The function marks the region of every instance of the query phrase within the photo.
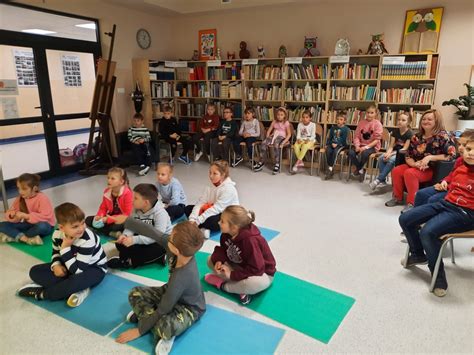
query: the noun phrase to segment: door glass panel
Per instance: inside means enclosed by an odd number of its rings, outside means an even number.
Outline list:
[[[52,97],[55,115],[79,113],[89,112],[91,107],[95,83],[95,70],[94,57],[92,53],[73,52],[53,50],[46,50],[46,52]]]
[[[39,95],[34,57],[32,48],[0,45],[0,119],[9,119],[29,117],[40,117],[41,115]]]

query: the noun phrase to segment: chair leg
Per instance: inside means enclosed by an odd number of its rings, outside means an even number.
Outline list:
[[[455,264],[455,260],[454,247],[454,242],[453,244],[454,239],[454,238],[450,240],[451,257],[451,260],[453,264]]]
[[[408,244],[405,252],[404,266],[403,264],[404,269],[405,268],[407,268],[407,263],[409,255],[409,250],[410,252],[409,246]]]
[[[443,252],[448,242],[452,240],[452,238],[450,238],[448,239],[442,243],[438,256],[433,273],[429,291],[432,292],[433,292],[436,280],[439,270],[440,265],[442,258]]]
[[[310,172],[310,176],[313,176],[313,170],[314,160],[315,150],[313,149],[311,153],[311,159]]]
[[[351,171],[351,161],[348,157],[349,162],[348,163],[348,174],[346,180],[346,182],[349,182],[350,181]]]

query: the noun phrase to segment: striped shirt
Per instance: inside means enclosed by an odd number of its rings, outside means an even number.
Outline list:
[[[106,262],[107,262],[106,255],[100,243],[100,238],[93,232],[87,228],[81,238],[76,239],[70,247],[61,249],[64,234],[58,230],[53,233],[52,241],[53,251],[52,250],[51,269],[56,265],[64,265],[68,270],[70,274],[77,274],[82,272],[89,267],[97,267],[101,269],[105,272],[107,271]]]
[[[145,142],[150,142],[151,140],[151,136],[147,127],[133,127],[133,126],[128,129],[128,140],[133,143],[143,138]]]

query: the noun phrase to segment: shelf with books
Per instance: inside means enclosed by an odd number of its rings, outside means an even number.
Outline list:
[[[352,86],[341,86],[333,85],[330,87],[329,98],[330,100],[349,101],[375,101],[377,91],[377,87],[368,85]]]
[[[281,105],[282,100],[258,100],[260,99],[251,100],[247,99],[244,101],[249,102],[256,102],[260,103]]]
[[[411,107],[406,110],[399,109],[395,110],[391,110],[391,108],[387,107],[385,112],[385,110],[381,112],[381,121],[383,125],[389,128],[392,127],[396,127],[398,114],[407,112],[411,113],[413,120],[411,127],[418,127],[423,111],[415,110]]]
[[[308,82],[306,82],[303,87],[302,83],[291,83],[288,85],[285,83],[284,97],[285,101],[302,101],[306,102],[311,101],[325,101],[327,94],[326,85],[321,83],[314,84],[312,85]]]
[[[148,60],[148,65],[149,77],[150,81],[171,81],[175,79],[175,72],[173,68],[169,68],[165,66],[165,62],[164,61],[154,60],[150,60],[149,62]]]
[[[242,96],[242,83],[239,81],[222,81],[220,82],[209,82],[209,91],[210,97],[215,99],[220,98],[225,100],[230,99],[237,99],[241,100]]]
[[[177,82],[175,86],[175,96],[183,97],[204,98],[208,97],[208,90],[206,82],[192,83],[181,83]]]
[[[289,121],[293,123],[297,123],[301,120],[303,112],[307,110],[311,111],[311,121],[317,123],[324,123],[324,119],[325,111],[323,107],[324,106],[316,105],[314,106],[303,106],[289,107],[287,108],[288,116]]]
[[[244,96],[246,101],[282,101],[282,85],[270,84],[264,84],[266,85],[250,86],[244,86]]]
[[[335,82],[339,84],[342,83],[356,84],[359,83],[375,83],[375,85],[378,81],[378,79],[331,79],[331,82]]]
[[[207,78],[210,80],[241,80],[241,61],[227,61],[218,66],[208,67],[208,74]]]
[[[284,76],[285,80],[322,80],[326,81],[328,78],[328,57],[304,57],[300,59],[301,63],[295,64],[291,63],[285,64],[284,71]],[[287,62],[287,59],[284,60]]]
[[[254,109],[256,118],[261,121],[273,121],[276,116],[276,112],[277,108],[275,107],[259,106],[255,106]]]
[[[159,82],[153,81],[150,83],[151,95],[152,97],[157,98],[172,97],[174,93],[174,83],[172,80],[171,82],[167,81],[161,81]]]
[[[242,76],[243,80],[282,80],[282,68],[283,62],[281,58],[273,59],[259,58],[256,65],[243,65]]]
[[[377,80],[378,78],[379,63],[372,61],[372,64],[366,63],[367,64],[362,63],[352,62],[342,64],[332,63],[331,68],[331,80]]]
[[[402,54],[397,54],[395,55],[386,55],[382,57],[381,79],[399,80],[402,79],[435,79],[437,76],[439,54],[416,54],[412,55]]]
[[[306,105],[320,104],[324,104],[327,102],[325,101],[306,101],[288,100],[283,101],[287,104],[291,104]]]

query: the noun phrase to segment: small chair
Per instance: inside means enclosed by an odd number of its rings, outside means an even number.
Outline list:
[[[433,292],[441,261],[443,256],[442,256],[445,248],[448,243],[450,244],[451,252],[451,262],[455,265],[454,244],[454,239],[474,239],[474,230],[466,231],[467,232],[457,233],[445,234],[439,238],[442,242],[433,273],[429,291]],[[405,263],[404,267],[406,267],[406,261],[408,260],[409,252],[409,246],[407,246],[405,257]]]
[[[375,174],[376,173],[374,172],[379,170],[379,157],[384,154],[387,150],[389,145],[390,145],[391,135],[387,128],[383,128],[383,132],[382,136],[381,145],[382,147],[380,151],[374,153],[369,156],[368,165],[370,169],[370,182],[372,182]],[[376,161],[375,165],[375,169],[374,166],[374,160]],[[386,147],[383,146],[386,145]]]
[[[308,152],[311,152],[311,156],[310,175],[312,176],[313,174],[314,158],[316,150],[317,151],[321,151],[323,143],[324,138],[323,140],[324,129],[322,125],[318,123],[316,125],[316,140],[314,145],[309,149],[308,148]],[[289,168],[291,173],[291,170],[293,165],[294,145],[294,141],[292,145],[291,144],[290,161]],[[321,154],[319,154],[318,157],[318,169],[320,168],[321,162],[320,158]]]

